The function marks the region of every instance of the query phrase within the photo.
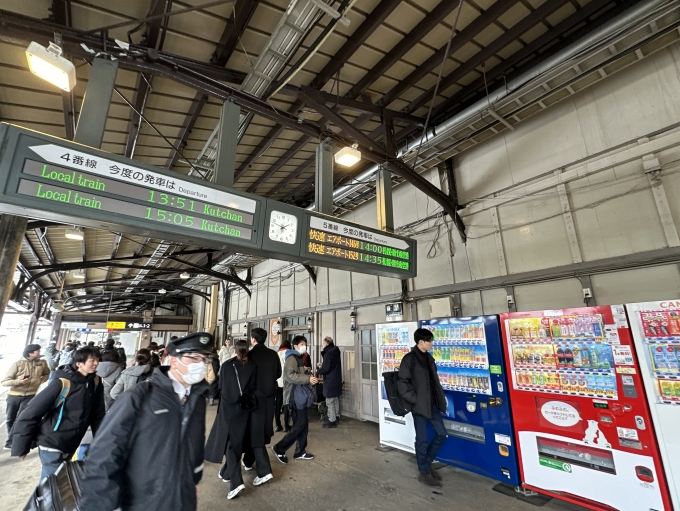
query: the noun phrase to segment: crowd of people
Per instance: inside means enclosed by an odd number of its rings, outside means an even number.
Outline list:
[[[231,500],[246,490],[241,471],[255,470],[255,488],[274,479],[267,449],[275,433],[283,430],[285,435],[270,448],[278,462],[288,464],[287,450],[295,444],[293,459],[303,461],[315,458],[307,450],[308,408],[319,401],[314,386],[321,381],[313,373],[305,336],[283,341],[276,352],[266,346],[267,332],[259,327],[251,331],[250,342],[226,340],[219,353],[215,353],[213,336],[207,333],[192,334],[181,339],[173,338],[167,347],[153,344],[136,352],[129,365],[125,352],[112,338],[100,346],[67,343],[60,352],[52,342],[42,357],[40,344],[27,345],[21,359],[13,364],[1,384],[10,387],[7,399],[7,440],[4,448],[23,460],[36,446],[42,467],[40,482],[56,472],[62,464],[87,449],[83,466],[82,503],[87,511],[196,510],[198,484],[203,476],[204,460],[222,464],[218,477],[230,486],[226,497]],[[317,365],[317,374],[324,375],[323,392],[328,410],[327,428],[337,427],[339,420],[338,398],[342,390],[341,356],[331,337],[323,340],[323,361]],[[217,413],[206,443],[206,409],[217,403]],[[42,383],[49,383],[39,392]]]

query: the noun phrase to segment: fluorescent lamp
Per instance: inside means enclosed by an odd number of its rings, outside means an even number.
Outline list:
[[[166,290],[163,288],[162,288],[158,290],[158,293],[161,294],[166,294]]]
[[[86,290],[84,289],[80,289],[77,291],[77,295],[82,296],[87,294]]]
[[[76,270],[75,272],[71,272],[72,276],[75,278],[81,279],[85,279],[86,276],[84,268],[80,270]]]
[[[345,147],[341,149],[336,153],[334,157],[336,163],[342,166],[347,167],[351,167],[361,160],[361,153],[357,148],[358,146],[356,144],[351,147]]]
[[[69,239],[80,241],[84,239],[84,233],[83,229],[78,227],[74,227],[74,228],[67,229],[65,233],[65,237]]]
[[[180,274],[180,279],[186,280],[191,278],[191,275],[189,273],[185,272],[184,272]]]
[[[50,47],[46,48],[36,42],[31,42],[25,52],[27,58],[30,71],[37,76],[49,82],[67,92],[71,91],[75,87],[76,81],[76,72],[75,67],[72,62],[62,56],[62,48],[52,42],[48,43]]]

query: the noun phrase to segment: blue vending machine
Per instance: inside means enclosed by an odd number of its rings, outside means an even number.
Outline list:
[[[503,344],[497,316],[479,316],[464,318],[450,318],[420,321],[419,326],[433,332],[435,340],[432,351],[438,370],[438,375],[447,399],[447,411],[442,417],[448,436],[439,453],[438,460],[515,486],[520,486],[520,476],[510,408],[508,389],[503,353]]]

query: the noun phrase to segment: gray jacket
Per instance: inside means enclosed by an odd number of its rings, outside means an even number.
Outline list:
[[[122,371],[119,364],[116,362],[109,362],[101,362],[97,368],[96,373],[102,378],[104,389],[104,395],[106,408],[107,412],[113,401],[111,397],[111,391],[118,379]]]
[[[304,385],[310,382],[310,369],[302,365],[301,356],[294,350],[287,350],[285,353],[285,359],[282,377],[284,382],[283,393],[283,405],[289,404],[294,406],[293,393],[295,385]]]
[[[115,400],[120,394],[135,387],[138,382],[139,377],[144,374],[152,372],[152,367],[148,364],[146,365],[138,365],[125,369],[120,375],[116,383],[111,390],[110,394],[111,398]]]

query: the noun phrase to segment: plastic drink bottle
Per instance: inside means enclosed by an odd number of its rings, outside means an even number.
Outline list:
[[[588,345],[583,344],[585,345],[582,346],[581,353],[582,367],[585,369],[590,368],[591,366],[590,351]]]
[[[600,363],[598,353],[598,345],[592,345],[590,349],[590,367],[593,369],[597,369],[600,367]]]
[[[573,366],[576,368],[581,368],[582,366],[582,361],[581,350],[579,346],[580,345],[575,345],[572,351],[573,355]]]
[[[677,372],[679,368],[678,363],[677,355],[674,346],[670,345],[666,347],[666,357],[669,370],[673,372]]]
[[[566,345],[566,347],[564,351],[564,354],[565,366],[569,367],[573,367],[574,363],[573,362],[573,353],[569,345]]]
[[[653,345],[649,347],[652,349],[653,359],[654,365],[657,370],[667,370],[668,368],[667,360],[665,350],[664,352],[663,346],[659,345]]]

